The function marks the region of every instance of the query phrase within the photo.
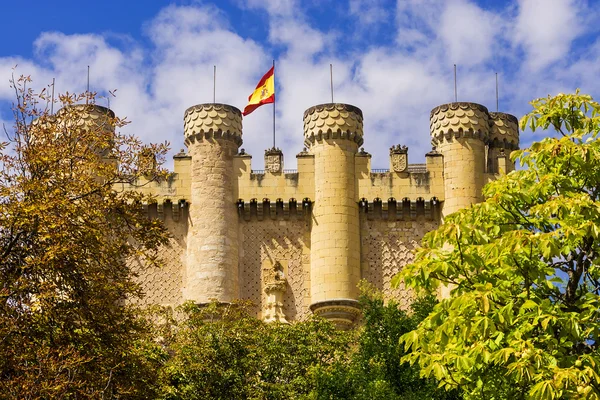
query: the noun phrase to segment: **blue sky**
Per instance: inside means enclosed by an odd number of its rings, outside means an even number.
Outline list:
[[[29,74],[40,89],[56,78],[57,91],[85,91],[87,65],[91,66],[91,87],[100,93],[118,89],[110,107],[133,122],[124,129],[149,141],[170,141],[174,152],[183,147],[182,118],[187,106],[212,101],[212,66],[217,65],[217,100],[242,108],[255,85],[276,59],[278,145],[286,154],[286,168],[295,168],[295,156],[302,148],[302,112],[310,106],[329,101],[329,63],[334,65],[335,101],[357,105],[365,115],[365,149],[373,154],[373,168],[388,168],[388,147],[397,144],[408,145],[410,162],[422,162],[429,148],[429,111],[437,105],[453,101],[453,63],[458,65],[458,100],[478,102],[495,111],[495,71],[500,76],[500,110],[521,116],[528,111],[530,99],[578,89],[600,99],[599,1],[567,0],[517,0],[513,1],[473,0],[319,0],[123,1],[88,2],[65,0],[52,2],[35,0],[23,3],[4,1],[0,6],[3,19],[0,31],[0,118],[9,126],[12,95],[7,82],[15,64],[17,74]],[[271,145],[271,107],[261,107],[244,120],[244,146],[253,157],[253,168],[262,169],[264,150]],[[540,133],[522,132],[522,146],[540,138]]]

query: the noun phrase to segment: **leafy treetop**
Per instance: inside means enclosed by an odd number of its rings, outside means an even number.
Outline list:
[[[600,144],[600,105],[589,96],[577,92],[532,101],[533,111],[520,119],[522,129],[555,129],[559,134],[532,144],[528,149],[513,152],[511,158],[520,160],[525,169],[513,172],[487,185],[484,191],[486,201],[449,216],[440,228],[426,235],[413,263],[405,268],[397,278],[419,291],[433,292],[443,284],[452,288],[450,297],[442,300],[417,329],[403,336],[406,347],[413,351],[403,360],[420,364],[424,376],[438,378],[446,388],[463,387],[468,398],[503,399],[519,399],[600,398],[600,357],[599,350],[600,318]]]
[[[126,123],[105,109],[95,106],[93,95],[60,95],[61,110],[54,115],[49,112],[50,101],[44,92],[37,94],[25,87],[32,81],[24,76],[12,81],[16,98],[13,130],[5,127],[6,141],[0,145],[0,398],[83,398],[148,397],[146,388],[153,379],[154,370],[140,352],[150,330],[134,306],[123,301],[141,295],[127,258],[138,257],[153,263],[159,247],[167,243],[167,232],[159,221],[148,219],[137,203],[151,200],[134,191],[119,191],[120,183],[132,183],[148,172],[145,162],[149,153],[156,155],[158,167],[153,170],[151,180],[165,175],[160,166],[167,149],[166,145],[143,145],[137,138],[114,131]]]

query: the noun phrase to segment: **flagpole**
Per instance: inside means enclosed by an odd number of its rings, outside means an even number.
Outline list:
[[[216,102],[216,69],[217,69],[216,65],[214,65],[213,80],[213,104],[217,103]]]
[[[333,81],[333,67],[331,63],[330,65],[330,77],[331,95],[331,101],[333,104],[334,100],[334,96]]]
[[[455,102],[457,102],[457,67],[455,63],[454,65],[454,92]]]
[[[499,110],[499,95],[498,78],[498,74],[496,71],[495,75],[496,79],[496,99],[497,113]]]
[[[275,106],[276,101],[276,97],[274,94],[273,105],[273,149],[275,149],[276,142],[276,138],[275,127],[276,127],[275,123],[275,118],[276,104]],[[275,89],[275,60],[273,60],[273,86]]]

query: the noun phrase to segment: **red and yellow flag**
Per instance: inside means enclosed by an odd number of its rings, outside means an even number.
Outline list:
[[[275,103],[274,71],[274,65],[261,79],[253,93],[249,97],[249,101],[243,112],[244,117],[249,114],[257,108],[264,104]]]

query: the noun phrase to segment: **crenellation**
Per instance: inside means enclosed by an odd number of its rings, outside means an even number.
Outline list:
[[[203,303],[215,299],[225,303],[237,298],[253,300],[257,316],[280,322],[302,319],[313,313],[330,319],[343,328],[351,327],[359,316],[357,283],[364,278],[383,291],[387,299],[394,299],[406,304],[413,294],[403,287],[391,288],[391,278],[413,257],[412,253],[425,233],[436,228],[448,214],[482,200],[482,189],[485,184],[515,169],[509,151],[518,148],[519,133],[516,118],[508,114],[489,112],[483,105],[462,102],[442,105],[431,110],[430,133],[433,147],[422,164],[409,164],[407,146],[395,145],[390,148],[389,170],[371,169],[371,155],[363,149],[363,113],[357,107],[340,103],[322,104],[309,108],[304,114],[304,149],[296,155],[297,170],[284,170],[284,153],[275,147],[265,149],[265,171],[252,170],[252,157],[242,149],[242,115],[235,107],[219,104],[202,104],[189,108],[183,117],[186,148],[174,156],[174,173],[161,182],[147,184],[138,190],[154,196],[157,204],[148,206],[149,216],[162,219],[177,236],[174,255],[168,262],[172,278],[169,288],[178,292],[169,294],[158,289],[151,301],[162,304],[172,304],[190,300]],[[140,276],[142,286],[150,290],[157,288],[156,279],[168,279],[154,271]]]

